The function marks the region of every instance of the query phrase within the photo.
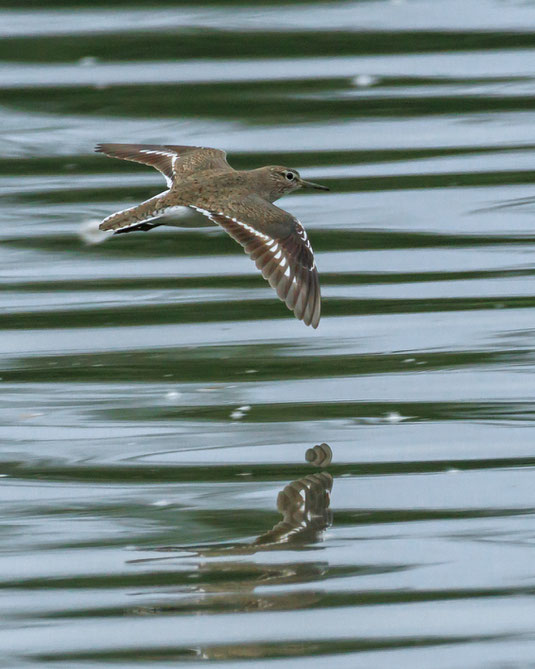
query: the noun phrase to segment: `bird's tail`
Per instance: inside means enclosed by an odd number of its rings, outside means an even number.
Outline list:
[[[169,207],[167,200],[167,191],[147,200],[136,206],[115,213],[109,216],[102,221],[99,226],[99,230],[115,232],[115,234],[129,232],[137,230],[147,230],[157,226],[153,221],[163,215]]]

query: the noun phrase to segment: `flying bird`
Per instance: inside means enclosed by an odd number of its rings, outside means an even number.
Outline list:
[[[330,190],[324,186],[304,180],[295,169],[279,166],[267,166],[251,170],[235,170],[227,163],[225,151],[217,149],[191,146],[105,143],[97,145],[95,150],[116,158],[137,162],[154,167],[162,173],[169,189],[135,206],[115,213],[102,220],[99,229],[117,234],[150,229],[162,224],[155,220],[177,207],[190,207],[221,227],[242,246],[280,298],[295,315],[307,325],[317,328],[320,320],[321,300],[319,281],[313,251],[305,230],[297,218],[272,203],[284,195],[301,188]]]

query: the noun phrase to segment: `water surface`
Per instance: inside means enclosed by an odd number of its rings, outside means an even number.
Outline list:
[[[0,13],[0,329],[0,501],[0,657],[8,667],[147,667],[197,664],[298,667],[525,667],[533,665],[535,621],[533,468],[535,464],[533,233],[535,4],[492,0],[231,3],[104,3],[49,0],[31,3],[2,2]],[[317,332],[293,319],[236,244],[217,228],[195,229],[196,220],[87,245],[81,231],[105,216],[162,191],[162,177],[152,170],[92,153],[95,142],[203,144],[227,149],[231,165],[244,170],[268,163],[287,164],[331,188],[331,193],[296,193],[280,203],[304,222],[315,250],[322,283],[323,317]],[[334,459],[324,470],[305,462],[305,450],[323,441],[332,446]]]

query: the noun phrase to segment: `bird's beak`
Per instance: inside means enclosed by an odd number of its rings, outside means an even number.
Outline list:
[[[311,188],[319,190],[329,191],[330,190],[328,187],[312,182],[301,179],[299,184],[303,187],[307,188]]]

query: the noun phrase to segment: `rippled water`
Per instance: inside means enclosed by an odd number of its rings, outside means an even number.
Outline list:
[[[151,667],[199,662],[296,667],[532,667],[535,662],[535,500],[534,293],[535,3],[525,0],[431,0],[283,3],[114,3],[47,0],[40,2],[3,2],[0,17],[1,394],[0,399],[0,662],[5,666]],[[152,232],[118,236],[97,245],[85,243],[81,232],[97,220],[162,191],[162,177],[150,169],[91,153],[95,142],[136,142],[214,145],[225,149],[237,169],[284,163],[331,187],[331,193],[296,193],[279,203],[304,221],[316,252],[324,296],[323,319],[317,332],[293,319],[233,240],[217,229],[196,229],[194,217]],[[305,450],[323,441],[332,446],[333,462],[323,470],[305,460]]]

